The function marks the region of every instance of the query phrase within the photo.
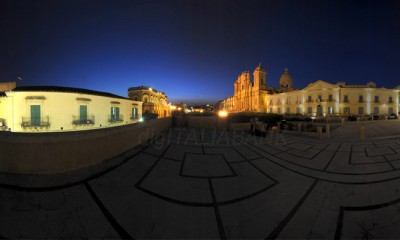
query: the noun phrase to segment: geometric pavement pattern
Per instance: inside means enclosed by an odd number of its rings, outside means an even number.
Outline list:
[[[157,139],[146,145],[137,147],[117,157],[119,164],[79,180],[59,185],[39,186],[24,186],[13,183],[0,183],[0,238],[6,238],[272,238],[400,238],[400,138],[357,141],[323,140],[279,134],[263,138],[252,136],[245,132],[229,132],[212,129],[171,128]]]

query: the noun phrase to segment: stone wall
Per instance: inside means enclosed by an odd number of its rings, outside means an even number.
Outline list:
[[[227,128],[227,119],[214,116],[209,117],[199,116],[180,115],[178,116],[174,116],[174,126],[181,127],[206,128],[228,129]]]
[[[37,133],[28,133],[0,132],[0,172],[29,173],[59,173],[82,168],[94,165],[116,156],[136,146],[161,133],[170,127],[172,123],[171,118],[164,118],[146,122],[109,128],[71,132]]]

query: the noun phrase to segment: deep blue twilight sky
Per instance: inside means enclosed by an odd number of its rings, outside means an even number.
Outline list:
[[[139,0],[0,0],[0,81],[14,81],[19,75],[23,78],[17,85],[54,85],[93,89],[126,96],[128,87],[146,84],[158,90],[165,91],[173,103],[184,101],[191,103],[213,103],[233,94],[233,83],[243,70],[249,70],[251,74],[260,61],[268,72],[267,85],[276,86],[284,68],[288,66],[296,88],[304,88],[308,83],[321,79],[334,83],[341,81],[356,84],[363,84],[371,80],[377,82],[378,87],[393,87],[400,84],[400,0],[389,1],[347,0],[343,1],[321,0],[180,0]]]

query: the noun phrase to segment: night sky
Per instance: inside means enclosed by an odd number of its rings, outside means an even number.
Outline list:
[[[163,0],[155,1],[149,0],[133,1],[111,0],[107,1],[97,0],[48,0],[0,0],[0,81],[15,81],[19,75],[24,80],[18,80],[18,85],[56,85],[91,89],[127,96],[127,89],[132,86],[147,85],[166,93],[173,103],[184,101],[191,103],[214,103],[233,94],[233,84],[239,74],[244,70],[252,72],[260,61],[268,73],[267,85],[278,86],[279,78],[285,67],[289,68],[296,88],[301,88],[319,79],[334,83],[341,81],[353,84],[364,84],[368,81],[375,81],[379,87],[392,88],[400,84],[400,1],[369,1],[281,0],[205,1],[191,0],[181,1]]]

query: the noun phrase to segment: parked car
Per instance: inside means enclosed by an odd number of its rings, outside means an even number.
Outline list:
[[[281,130],[285,130],[288,129],[288,124],[286,120],[282,120],[280,123],[279,127]]]
[[[391,113],[388,117],[387,119],[397,119],[398,117],[395,113]]]
[[[357,121],[357,117],[353,115],[349,115],[347,119],[349,121]]]
[[[379,120],[379,115],[370,115],[368,118],[368,120]]]

